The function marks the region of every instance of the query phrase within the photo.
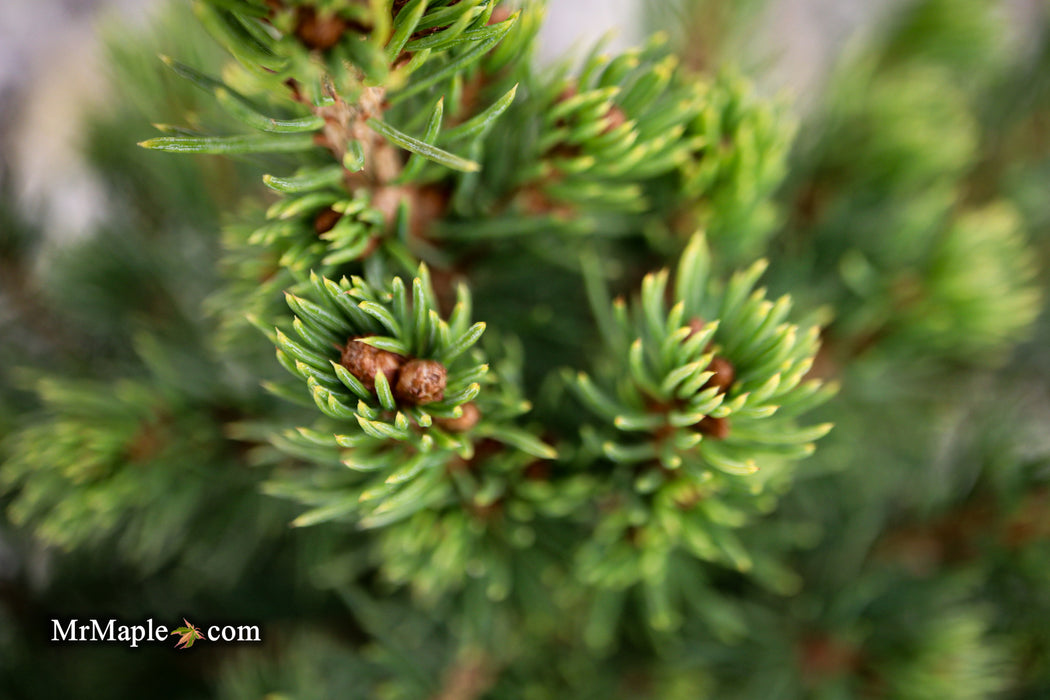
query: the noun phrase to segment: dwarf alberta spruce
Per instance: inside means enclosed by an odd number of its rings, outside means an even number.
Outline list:
[[[284,436],[283,443],[308,454],[330,449],[331,457],[362,476],[360,484],[348,492],[333,489],[316,495],[325,505],[301,516],[299,524],[354,514],[364,528],[390,523],[448,498],[451,485],[444,471],[453,462],[473,459],[476,440],[494,440],[540,459],[554,459],[555,451],[512,422],[530,407],[518,392],[491,373],[481,351],[469,352],[484,332],[484,323],[470,323],[470,296],[465,286],[459,286],[458,298],[448,323],[439,317],[426,265],[421,265],[410,295],[400,277],[393,278],[389,291],[379,291],[358,277],[340,284],[314,276],[313,280],[321,305],[290,295],[287,303],[297,313],[293,323],[298,341],[277,330],[278,360],[294,375],[304,380],[317,406],[328,419],[314,428],[301,428]],[[374,358],[378,355],[392,363],[378,366]],[[435,378],[423,376],[427,369],[437,370]]]
[[[378,566],[387,578],[433,599],[478,579],[494,601],[509,595],[514,569],[531,557],[537,570],[552,566],[551,554],[532,551],[537,535],[559,521],[584,538],[577,563],[581,582],[611,592],[642,583],[652,625],[673,628],[679,601],[667,574],[672,558],[684,555],[748,572],[755,567],[733,531],[774,506],[775,494],[791,483],[785,465],[808,454],[830,425],[799,427],[794,418],[829,396],[833,389],[808,376],[818,345],[818,329],[790,324],[788,297],[772,302],[754,287],[766,264],[757,263],[720,284],[705,237],[684,232],[704,223],[734,260],[759,246],[771,227],[764,196],[778,180],[786,136],[767,107],[751,101],[741,81],[704,82],[681,68],[659,37],[614,59],[595,51],[576,75],[538,76],[529,60],[543,6],[529,1],[513,12],[487,0],[311,4],[284,1],[208,0],[194,4],[200,20],[237,60],[216,75],[165,57],[174,72],[211,94],[231,118],[254,131],[219,136],[170,127],[143,147],[192,154],[269,154],[289,172],[262,178],[276,198],[258,225],[232,224],[226,233],[228,283],[214,300],[228,349],[241,341],[244,315],[275,342],[279,362],[298,382],[265,384],[296,403],[311,397],[314,416],[298,426],[268,429],[268,440],[301,464],[275,473],[264,489],[307,505],[296,525],[344,519],[363,529],[383,528]],[[497,246],[516,246],[532,256],[543,242],[588,292],[601,337],[578,377],[552,366],[545,388],[570,386],[594,417],[576,416],[576,425],[549,424],[550,409],[532,415],[514,328],[491,318],[473,322],[470,265]],[[680,261],[672,289],[666,270],[645,277],[637,305],[609,300],[598,244],[642,228]],[[604,645],[618,616],[606,614],[592,641]],[[499,337],[479,344],[490,323]],[[785,575],[761,577],[781,589]]]
[[[75,697],[85,685],[108,697],[138,697],[145,677],[162,693],[240,700],[282,696],[408,700],[890,698],[1050,697],[1048,470],[1050,335],[1045,268],[1050,256],[1050,6],[977,0],[902,0],[840,57],[812,100],[791,113],[724,66],[763,58],[763,86],[789,68],[749,22],[774,3],[689,0],[641,3],[640,20],[671,29],[619,54],[599,43],[576,61],[541,69],[534,60],[542,15],[571,5],[522,0],[172,0],[152,29],[118,24],[107,41],[114,99],[82,121],[86,159],[107,203],[88,235],[56,247],[52,222],[25,211],[19,189],[0,176],[0,616],[0,675],[13,697]],[[112,617],[187,622],[132,665],[118,648],[56,645],[39,632]],[[192,621],[258,629],[253,644],[193,643]],[[152,116],[175,118],[137,149]]]

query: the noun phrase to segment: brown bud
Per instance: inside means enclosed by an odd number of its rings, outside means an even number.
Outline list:
[[[317,234],[321,234],[331,230],[343,215],[329,207],[318,213],[314,220],[314,229]]]
[[[475,404],[473,402],[462,405],[462,414],[459,418],[437,419],[435,421],[439,426],[451,432],[463,432],[475,426],[481,417],[480,411]]]
[[[359,336],[349,339],[342,353],[341,364],[352,374],[370,391],[375,392],[375,377],[377,372],[382,372],[391,386],[396,384],[399,371],[405,361],[402,356],[391,352],[379,349],[358,341]]]
[[[560,92],[556,99],[557,103],[565,102],[578,94],[578,90],[575,83],[570,83]]]
[[[338,42],[347,28],[347,22],[342,18],[334,14],[318,16],[317,11],[311,6],[300,6],[297,10],[297,22],[295,30],[295,34],[308,48],[322,50],[329,49]]]
[[[511,10],[504,6],[501,6],[494,9],[487,25],[491,25],[503,22],[510,18],[511,14]]]
[[[605,118],[607,123],[602,133],[604,134],[612,131],[624,124],[627,120],[627,116],[620,107],[614,105],[605,113]]]
[[[713,386],[718,387],[721,393],[727,392],[732,385],[735,378],[735,371],[733,365],[726,359],[719,356],[714,356],[706,369],[715,373],[705,384],[702,388],[706,389]]]
[[[166,436],[163,431],[163,424],[147,422],[142,424],[129,442],[125,447],[125,457],[129,463],[144,463],[149,461],[157,455],[164,447],[167,441]]]
[[[723,440],[729,436],[730,432],[730,424],[728,418],[723,417],[719,418],[707,416],[694,426],[700,433],[718,440]]]
[[[715,386],[719,387],[721,393],[727,392],[735,379],[735,369],[728,359],[715,355],[706,369],[715,373],[705,384],[701,389],[705,389]],[[688,324],[690,331],[689,337],[701,332],[706,323],[704,319],[697,317],[693,317]],[[711,352],[710,343],[704,352]]]
[[[403,365],[394,392],[398,399],[407,403],[421,405],[443,400],[447,379],[447,369],[440,363],[434,360],[413,359]]]
[[[547,481],[550,477],[550,466],[548,462],[541,461],[537,461],[531,463],[525,467],[524,474],[525,479],[532,481]]]

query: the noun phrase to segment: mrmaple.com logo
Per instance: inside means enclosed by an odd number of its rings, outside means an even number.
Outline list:
[[[184,618],[183,625],[170,630],[166,625],[156,625],[151,617],[143,624],[130,625],[111,619],[104,622],[94,619],[82,621],[74,618],[66,621],[52,619],[51,642],[123,642],[133,649],[145,642],[164,642],[175,636],[179,637],[175,643],[175,648],[191,648],[196,641],[227,642],[261,642],[261,632],[259,625],[213,625],[199,628]]]

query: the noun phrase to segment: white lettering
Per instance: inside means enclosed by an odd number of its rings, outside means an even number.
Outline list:
[[[144,626],[138,625],[131,627],[131,648],[137,648],[138,644],[146,639],[146,630]]]
[[[104,628],[99,624],[98,620],[92,620],[91,623],[92,632],[91,637],[91,641],[113,641],[113,633],[115,621],[111,618]]]
[[[61,624],[58,620],[52,620],[53,632],[51,642],[64,641],[76,641],[76,619],[71,619],[68,623],[67,629],[63,630]]]
[[[128,643],[130,648],[137,648],[144,642],[166,642],[171,633],[166,625],[155,625],[153,619],[149,618],[144,625],[117,625],[115,619],[109,619],[103,623],[95,618],[83,623],[74,618],[64,622],[52,618],[51,642],[112,642],[116,641]],[[212,625],[207,628],[206,639],[210,641],[239,642],[261,642],[261,628],[257,625],[226,626]]]
[[[261,636],[260,627],[257,625],[245,625],[237,628],[238,630],[238,641],[245,642],[261,642]]]

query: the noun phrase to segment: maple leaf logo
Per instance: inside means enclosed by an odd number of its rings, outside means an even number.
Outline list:
[[[176,648],[189,648],[197,641],[203,639],[203,636],[198,628],[190,623],[184,618],[184,626],[177,628],[170,633],[172,635],[181,635],[179,640],[176,645]]]

